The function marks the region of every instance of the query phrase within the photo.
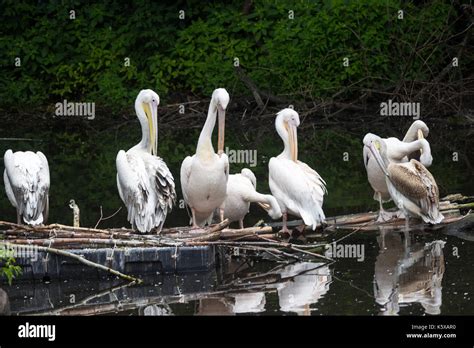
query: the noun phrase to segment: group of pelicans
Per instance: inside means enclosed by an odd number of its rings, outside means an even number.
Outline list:
[[[298,112],[288,107],[277,113],[275,127],[284,144],[283,153],[269,160],[269,185],[272,195],[266,195],[256,192],[256,176],[248,169],[243,169],[240,174],[229,175],[229,161],[224,149],[225,116],[230,97],[226,89],[220,88],[213,92],[206,120],[199,137],[195,154],[184,159],[181,166],[180,175],[183,197],[190,210],[193,231],[211,223],[215,216],[221,220],[238,221],[243,229],[243,219],[248,212],[250,203],[255,202],[261,205],[273,219],[283,218],[282,232],[289,232],[287,225],[288,215],[299,217],[304,223],[298,227],[301,231],[307,226],[313,229],[324,223],[323,200],[326,190],[326,183],[317,172],[298,159],[297,127],[300,123]],[[369,182],[374,190],[374,198],[381,204],[378,220],[385,221],[394,217],[421,217],[425,223],[437,224],[444,218],[439,211],[439,194],[437,185],[431,173],[426,169],[432,162],[430,146],[426,139],[428,128],[424,122],[415,120],[402,142],[396,138],[385,138],[369,133],[363,139],[363,156]],[[166,164],[157,154],[158,137],[157,112],[160,98],[153,90],[141,90],[135,101],[135,108],[142,132],[142,140],[127,151],[119,150],[116,159],[118,192],[128,211],[128,220],[134,229],[141,233],[160,231],[176,200],[175,184],[173,176]],[[4,178],[6,193],[10,202],[17,210],[17,222],[36,225],[45,223],[48,215],[50,178],[47,157],[41,152],[14,152],[7,150],[4,156],[5,169]],[[382,203],[392,199],[399,209],[397,213],[391,214],[383,209]],[[216,154],[212,142],[212,134],[217,120],[218,124],[218,143]]]

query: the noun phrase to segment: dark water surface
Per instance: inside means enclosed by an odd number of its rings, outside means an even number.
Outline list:
[[[213,272],[155,276],[147,279],[142,286],[124,286],[118,280],[74,280],[1,285],[7,295],[0,296],[0,302],[8,299],[12,314],[111,314],[134,315],[234,314],[258,313],[262,314],[363,315],[399,314],[403,315],[474,314],[473,294],[474,284],[474,220],[470,218],[445,227],[434,229],[392,230],[358,231],[340,243],[363,246],[363,260],[347,257],[330,264],[300,262],[289,264],[248,257],[224,257]],[[0,141],[0,154],[8,148],[16,150],[40,149],[48,156],[51,173],[51,205],[50,222],[72,224],[72,213],[67,203],[74,198],[80,207],[82,226],[94,226],[99,219],[101,205],[105,217],[122,206],[116,187],[115,155],[119,149],[127,149],[139,141],[138,123],[130,122],[122,127],[110,130],[90,131],[58,125],[49,130],[12,130],[7,136],[31,138],[39,141]],[[309,127],[298,132],[300,159],[316,169],[327,182],[329,195],[325,197],[324,210],[328,216],[378,210],[362,162],[362,137],[369,131],[384,136],[402,136],[413,120],[392,119],[382,124],[317,128]],[[431,171],[437,180],[442,196],[451,193],[474,194],[472,155],[473,142],[472,129],[449,127],[439,123],[431,123],[429,137],[434,159]],[[257,191],[268,193],[267,170],[269,158],[282,151],[281,141],[271,126],[245,130],[233,127],[227,124],[226,146],[232,149],[257,150],[258,166],[251,168],[257,176]],[[179,192],[179,166],[185,156],[194,152],[198,131],[165,130],[160,132],[159,150],[175,177]],[[0,219],[15,221],[15,212],[8,202],[2,185],[0,192]],[[166,222],[167,226],[187,225],[188,220],[186,210],[176,206]],[[101,223],[99,227],[128,226],[123,208],[115,217]],[[261,219],[269,220],[257,207],[253,207],[245,222],[248,227]],[[315,241],[328,242],[343,237],[351,232],[341,230]],[[231,163],[231,174],[249,165],[245,163]],[[0,167],[3,173],[3,160]]]
[[[43,314],[83,315],[98,314],[142,315],[227,315],[256,313],[265,314],[328,315],[403,315],[474,314],[473,294],[474,274],[473,228],[474,222],[473,218],[435,230],[413,230],[408,234],[399,230],[357,232],[340,243],[364,245],[365,252],[363,262],[353,258],[338,258],[335,263],[328,265],[316,262],[277,263],[248,257],[231,257],[212,272],[160,275],[146,278],[143,286],[127,286],[116,280],[75,280],[28,283],[18,283],[4,289],[8,294],[12,315]],[[347,235],[350,231],[340,231],[332,236],[338,238]]]

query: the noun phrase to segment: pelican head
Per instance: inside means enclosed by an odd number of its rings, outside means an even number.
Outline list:
[[[275,199],[275,203],[271,205],[270,204],[268,209],[265,209],[270,217],[275,220],[280,218],[282,217],[282,213],[280,207],[277,202]],[[271,195],[270,197],[271,197],[274,199]]]
[[[387,154],[387,150],[385,142],[378,136],[371,133],[367,133],[363,140],[364,145],[370,150],[377,162],[380,167],[386,176],[389,176],[386,168],[388,164]]]
[[[431,152],[430,146],[427,140],[423,138],[418,138],[421,143],[420,153],[421,153],[420,157],[420,161],[423,165],[427,167],[431,166],[433,159]]]
[[[160,99],[157,93],[150,89],[146,89],[140,91],[136,99],[135,104],[136,112],[142,126],[143,137],[145,139],[145,145],[148,151],[153,155],[157,155],[158,132],[157,125],[157,110],[160,100]]]
[[[277,130],[285,143],[285,147],[289,145],[290,156],[293,161],[298,162],[298,153],[297,130],[298,125],[299,126],[300,122],[298,113],[294,110],[290,108],[287,108],[280,111],[277,115],[276,122],[276,126]],[[281,129],[280,125],[283,125],[283,129]]]
[[[425,122],[424,122],[420,120],[416,120],[412,125],[410,128],[412,128],[416,130],[418,140],[419,139],[425,138],[427,137],[429,133],[429,129]]]
[[[414,121],[409,130],[406,137],[409,142],[410,139],[414,140],[416,139],[421,140],[427,137],[429,133],[429,129],[425,122],[424,122],[420,120],[415,120],[417,121]],[[428,165],[429,166],[431,165],[432,159],[432,157],[430,161],[431,154],[426,155],[428,156],[424,156],[424,163]],[[423,159],[423,149],[420,149],[420,159],[423,163],[422,157]],[[428,146],[429,148],[429,143]]]
[[[223,88],[219,88],[213,91],[211,100],[211,104],[217,109],[218,117],[218,154],[221,155],[224,151],[225,126],[225,114],[230,98],[228,92]]]
[[[405,136],[403,140],[405,142],[410,142],[422,139],[428,137],[429,131],[429,129],[425,122],[424,122],[420,120],[417,120],[412,123]]]

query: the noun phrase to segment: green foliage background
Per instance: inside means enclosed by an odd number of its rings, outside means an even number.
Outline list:
[[[392,0],[342,1],[255,1],[251,12],[242,11],[244,2],[160,1],[24,1],[2,0],[0,6],[0,137],[33,138],[38,142],[0,142],[0,154],[7,149],[43,151],[48,157],[51,174],[51,222],[72,223],[72,213],[68,206],[69,199],[75,199],[81,209],[81,224],[92,227],[100,217],[100,205],[107,216],[122,205],[116,189],[115,157],[119,149],[128,149],[140,140],[140,130],[133,114],[133,103],[140,88],[152,88],[161,96],[162,104],[187,97],[208,98],[214,88],[222,86],[229,90],[233,100],[250,93],[234,72],[234,58],[238,60],[258,87],[296,102],[330,98],[337,92],[349,98],[365,89],[382,89],[396,85],[401,79],[428,80],[437,75],[451,60],[457,43],[438,39],[451,37],[459,28],[455,28],[456,10],[448,1],[411,2]],[[413,120],[409,118],[386,120],[393,127],[390,131],[363,124],[356,133],[346,125],[325,129],[308,129],[299,133],[301,159],[317,170],[327,182],[329,191],[324,206],[327,215],[376,209],[361,158],[361,140],[366,131],[372,131],[382,136],[402,136]],[[460,191],[466,194],[472,193],[472,168],[467,157],[473,142],[462,133],[455,137],[452,130],[437,128],[429,135],[436,161],[431,170],[438,180],[442,193]],[[257,149],[259,165],[251,169],[257,174],[259,191],[268,192],[267,175],[268,159],[281,151],[281,141],[274,131],[271,119],[266,124],[235,127],[226,135],[226,146],[232,149]],[[160,119],[159,152],[174,174],[179,192],[179,168],[182,160],[194,151],[199,129],[167,129]],[[71,101],[92,101],[96,103],[97,119],[93,121],[52,118],[55,103],[64,99]],[[0,218],[15,222],[15,212],[0,187]],[[168,225],[182,225],[187,218],[185,210],[176,208],[167,221]],[[125,208],[115,217],[101,226],[127,226]],[[465,75],[471,58],[465,57],[458,71]],[[229,112],[228,119],[240,119],[243,110]],[[452,151],[459,151],[462,160],[453,164]],[[231,173],[239,172],[243,164],[231,166]],[[349,153],[349,162],[342,161],[342,152]],[[404,20],[397,19],[399,9],[404,10]],[[342,64],[345,56],[351,64],[346,69]],[[185,10],[185,20],[179,19],[179,10]],[[21,58],[21,67],[15,67],[15,57]],[[70,10],[75,10],[75,20],[70,19]],[[124,66],[125,58],[130,58],[130,66]],[[358,89],[346,88],[357,83]],[[292,10],[295,19],[288,18]]]
[[[208,96],[216,86],[227,86],[236,95],[249,93],[233,71],[234,58],[238,59],[258,86],[281,95],[291,95],[297,99],[327,97],[362,79],[361,87],[381,87],[394,84],[407,70],[403,63],[412,55],[414,45],[453,32],[452,20],[456,15],[454,7],[446,1],[437,0],[416,5],[410,2],[392,0],[346,1],[256,1],[248,14],[242,12],[243,1],[224,3],[208,3],[204,6],[200,1],[104,1],[99,3],[84,1],[23,2],[3,0],[0,15],[0,64],[3,69],[0,79],[0,107],[25,107],[51,104],[63,99],[94,100],[98,106],[117,110],[126,108],[144,86],[154,89],[165,99],[173,93],[195,94]],[[405,78],[423,80],[441,70],[452,59],[445,43],[423,47],[412,60]],[[342,62],[343,57],[349,58],[350,66],[344,69]],[[404,20],[397,19],[399,8],[404,10]],[[185,11],[185,20],[178,19],[180,9]],[[16,56],[21,58],[21,67],[14,66]],[[124,59],[128,57],[132,66],[124,67]],[[74,10],[76,19],[70,20],[70,10]],[[294,12],[294,19],[289,19],[289,10]]]

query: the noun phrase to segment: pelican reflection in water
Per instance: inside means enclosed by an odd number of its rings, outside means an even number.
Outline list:
[[[311,315],[311,306],[319,301],[328,291],[332,280],[332,276],[330,268],[322,263],[303,262],[299,262],[287,266],[280,272],[281,278],[289,280],[278,286],[278,293],[280,310],[284,312],[293,312],[299,315]]]
[[[421,304],[426,314],[436,315],[441,313],[442,295],[442,281],[445,269],[443,250],[445,242],[439,240],[428,243],[416,243],[409,246],[402,238],[407,238],[408,234],[392,231],[382,231],[378,239],[380,252],[376,260],[375,267],[374,294],[376,301],[382,308],[382,315],[397,315],[404,304],[415,303]]]

